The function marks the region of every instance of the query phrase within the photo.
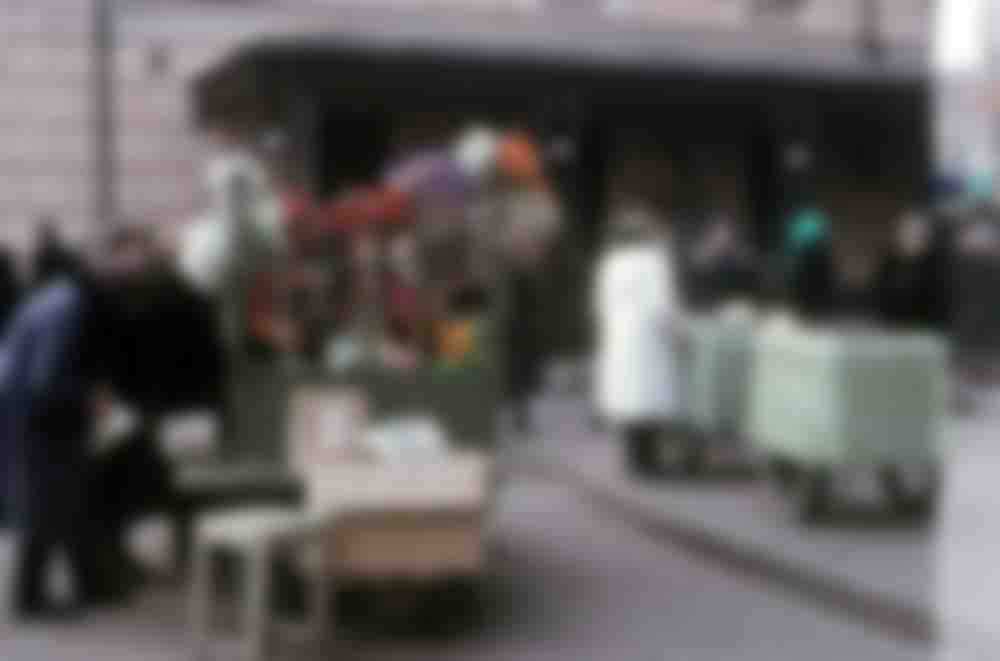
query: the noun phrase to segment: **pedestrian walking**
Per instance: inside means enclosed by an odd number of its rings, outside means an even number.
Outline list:
[[[680,323],[680,299],[677,291],[674,253],[657,220],[649,211],[633,206],[618,213],[612,223],[612,242],[598,262],[593,304],[597,319],[596,397],[597,409],[605,420],[623,432],[627,468],[633,475],[648,476],[657,471],[657,439],[667,422],[675,418],[680,404],[676,380],[676,345]]]

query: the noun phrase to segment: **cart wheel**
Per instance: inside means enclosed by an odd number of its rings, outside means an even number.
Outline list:
[[[403,583],[391,583],[377,588],[374,594],[375,620],[395,630],[415,623],[414,614],[420,611],[419,607],[423,594],[419,587]]]
[[[925,517],[932,514],[937,500],[939,483],[939,477],[936,469],[926,469],[914,485],[913,475],[908,475],[897,466],[888,466],[881,469],[879,477],[885,496],[893,510],[901,515]]]
[[[781,492],[787,494],[794,488],[795,484],[799,477],[799,471],[795,463],[781,457],[775,456],[768,461],[768,468],[769,474]]]
[[[679,475],[693,477],[699,474],[703,467],[705,458],[702,443],[695,435],[677,430],[670,430],[657,438],[655,451],[656,470],[662,474]]]
[[[688,438],[683,441],[684,445],[684,450],[682,462],[682,468],[685,475],[692,477],[699,475],[703,471],[706,462],[705,449],[698,439],[694,438]]]
[[[652,435],[645,433],[628,433],[625,440],[625,461],[627,473],[631,476],[645,479],[654,476],[659,472],[660,465],[657,453],[657,439]]]
[[[450,635],[459,633],[464,629],[473,628],[484,623],[487,606],[487,601],[484,593],[486,589],[481,579],[468,577],[435,582],[424,590],[415,616],[421,620],[421,629],[435,632],[439,634]]]
[[[800,476],[793,482],[792,495],[798,518],[802,523],[810,524],[820,522],[830,514],[832,495],[832,477],[828,469],[822,468],[803,470]]]
[[[590,431],[597,434],[603,433],[607,431],[607,426],[604,419],[598,414],[592,411],[588,417],[589,427]]]

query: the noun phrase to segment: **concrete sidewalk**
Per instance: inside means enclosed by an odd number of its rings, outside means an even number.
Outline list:
[[[894,519],[866,496],[864,485],[854,485],[858,500],[825,525],[808,528],[796,522],[770,484],[746,472],[712,469],[703,479],[638,482],[624,474],[620,444],[609,434],[591,429],[586,407],[580,398],[548,396],[536,405],[540,439],[533,448],[523,448],[536,456],[539,468],[585,492],[595,504],[630,520],[653,534],[662,535],[791,590],[906,639],[927,643],[934,639],[934,590],[935,560],[931,525]],[[987,433],[1000,408],[990,404],[976,417],[952,422],[953,442],[962,443]]]

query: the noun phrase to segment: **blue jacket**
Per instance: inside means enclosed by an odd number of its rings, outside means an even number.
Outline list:
[[[89,345],[84,352],[88,307],[88,300],[81,285],[63,279],[47,286],[22,304],[16,311],[0,348],[0,480],[4,486],[3,492],[10,498],[15,466],[20,464],[38,478],[55,477],[59,469],[76,465],[85,456],[87,436],[90,425],[90,396],[96,373]]]

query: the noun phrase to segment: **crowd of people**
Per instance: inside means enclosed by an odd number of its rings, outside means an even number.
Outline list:
[[[839,275],[831,232],[831,221],[817,205],[803,205],[789,217],[783,250],[767,259],[755,253],[738,224],[723,214],[707,219],[693,243],[686,244],[675,238],[667,219],[642,200],[631,199],[611,212],[608,244],[598,261],[593,306],[597,316],[595,403],[599,417],[624,433],[627,464],[636,475],[655,471],[658,437],[677,420],[683,394],[677,381],[678,353],[684,341],[685,319],[692,314],[712,314],[732,303],[772,306],[809,325],[834,326],[844,321],[863,322],[870,327],[951,335],[955,324],[957,303],[954,234],[955,224],[915,210],[903,213],[892,228],[891,238],[871,279],[860,287],[845,287]]]
[[[170,465],[152,438],[163,413],[184,408],[220,407],[222,399],[222,353],[207,306],[162,257],[152,234],[142,229],[121,228],[88,253],[68,248],[51,222],[40,223],[40,238],[30,285],[14,300],[4,328],[0,381],[3,432],[0,436],[0,503],[5,523],[19,529],[12,610],[22,619],[62,618],[81,612],[84,607],[119,602],[143,582],[143,572],[127,551],[126,537],[129,523],[148,510],[166,507],[170,500]],[[95,452],[92,438],[95,423],[120,401],[141,413],[141,424],[107,452]],[[59,551],[69,560],[75,598],[71,603],[56,602],[47,591],[48,568]]]
[[[890,326],[947,332],[954,317],[954,274],[949,224],[916,210],[907,211],[894,223],[891,240],[885,248],[871,277],[855,285],[841,276],[834,253],[831,222],[822,211],[814,207],[805,207],[791,217],[780,258],[768,260],[758,255],[735,221],[722,217],[709,220],[693,246],[681,257],[677,266],[682,274],[685,305],[692,311],[707,311],[722,303],[738,300],[757,302],[764,299],[784,301],[801,317],[814,321],[828,321],[843,317],[858,318]]]

